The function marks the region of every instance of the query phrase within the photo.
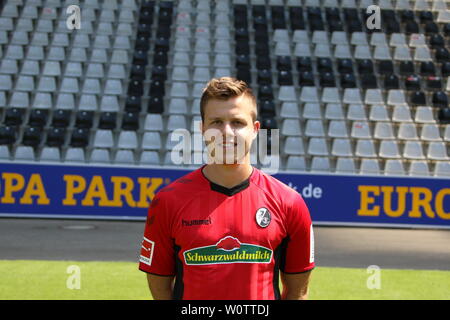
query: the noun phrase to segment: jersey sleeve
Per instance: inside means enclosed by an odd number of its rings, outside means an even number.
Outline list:
[[[284,261],[280,266],[280,271],[287,273],[301,273],[311,270],[315,267],[314,258],[314,239],[312,223],[309,211],[306,204],[301,196],[297,194],[287,210],[288,214],[287,219],[287,229],[288,237],[285,249]]]
[[[171,276],[175,274],[175,268],[174,245],[173,239],[171,235],[169,210],[167,208],[167,201],[159,194],[157,194],[152,201],[148,211],[142,244],[140,249],[139,268],[142,271],[153,274],[164,276]]]

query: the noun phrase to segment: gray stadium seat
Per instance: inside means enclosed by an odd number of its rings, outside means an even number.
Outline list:
[[[61,157],[59,148],[55,147],[44,147],[42,150],[40,157],[40,161],[45,162],[59,162],[61,161]]]
[[[387,159],[385,163],[384,174],[387,175],[404,175],[406,174],[402,160],[398,159]]]
[[[114,163],[117,165],[133,165],[135,162],[134,156],[134,152],[131,150],[118,150],[115,155],[114,159]]]
[[[330,163],[329,158],[325,157],[316,157],[316,156],[312,158],[311,167],[311,171],[314,172],[321,172],[328,173],[330,170]]]
[[[340,157],[337,159],[335,172],[337,173],[346,174],[352,174],[356,173],[356,169],[355,162],[353,158],[344,158]]]
[[[377,159],[362,159],[361,161],[359,174],[377,175],[380,174],[380,168],[379,163]]]
[[[68,148],[66,154],[64,162],[75,163],[81,163],[85,162],[85,154],[84,149],[80,148]]]
[[[287,159],[286,168],[287,170],[306,171],[306,167],[305,158],[300,156],[289,156]]]
[[[303,155],[304,153],[304,149],[303,140],[299,137],[287,137],[284,143],[284,153],[288,155]]]
[[[138,162],[142,165],[160,165],[160,157],[157,151],[143,151],[141,154],[140,161]]]
[[[110,151],[107,149],[93,149],[91,154],[90,161],[88,162],[95,163],[104,164],[108,164],[111,162],[110,155]]]
[[[414,160],[412,161],[411,161],[408,173],[411,176],[429,176],[430,174],[429,167],[427,162],[422,160]]]

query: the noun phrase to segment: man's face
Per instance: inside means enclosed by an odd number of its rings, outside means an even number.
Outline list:
[[[210,154],[214,159],[214,163],[221,164],[239,164],[249,162],[249,153],[253,139],[255,138],[260,127],[259,121],[254,122],[252,117],[255,107],[251,99],[244,95],[231,98],[227,100],[223,100],[213,99],[209,100],[204,109],[204,117],[201,130]]]

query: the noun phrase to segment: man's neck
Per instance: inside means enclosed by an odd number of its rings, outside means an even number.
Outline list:
[[[241,183],[250,177],[251,173],[252,175],[253,167],[249,164],[234,164],[230,165],[214,164],[208,164],[203,169],[203,173],[209,181],[215,183],[224,187],[229,188],[233,187]]]

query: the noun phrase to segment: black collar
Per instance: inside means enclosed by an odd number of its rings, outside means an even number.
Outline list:
[[[228,196],[231,196],[247,188],[250,184],[250,180],[248,177],[248,179],[242,182],[241,183],[230,188],[225,187],[210,181],[210,184],[211,190],[219,192],[224,194]]]
[[[230,188],[228,188],[218,184],[211,181],[205,176],[203,172],[203,167],[201,170],[202,174],[205,178],[210,184],[210,186],[211,190],[222,193],[228,196],[231,196],[236,194],[246,189],[250,184],[250,178],[253,174],[253,170],[251,175],[245,180],[237,185],[234,186]]]

